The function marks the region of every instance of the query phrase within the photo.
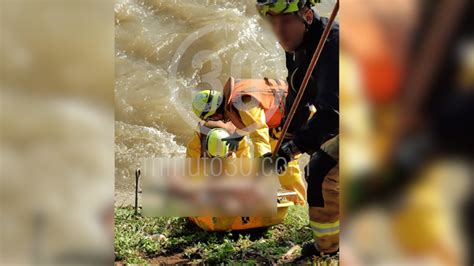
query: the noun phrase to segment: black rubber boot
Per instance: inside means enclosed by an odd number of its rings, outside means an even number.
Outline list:
[[[337,251],[330,253],[323,253],[318,250],[315,246],[314,240],[312,240],[302,244],[302,248],[300,257],[299,257],[292,262],[296,263],[300,263],[314,257],[333,256],[337,255],[339,251],[338,249]]]

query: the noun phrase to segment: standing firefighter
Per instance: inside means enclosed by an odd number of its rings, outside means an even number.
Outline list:
[[[338,27],[336,23],[330,32],[317,64],[311,75],[309,82],[288,129],[281,147],[277,153],[277,160],[280,170],[285,169],[288,161],[293,161],[298,154],[306,153],[312,156],[305,170],[305,177],[308,183],[307,194],[307,199],[309,206],[310,225],[316,242],[303,246],[302,256],[307,256],[320,253],[331,254],[337,252],[339,247],[339,180],[337,167],[339,144],[338,136],[339,128],[339,63],[339,48]],[[319,17],[311,7],[315,5],[316,0],[257,0],[257,10],[269,21],[280,44],[286,52],[286,64],[288,71],[289,92],[286,101],[286,117],[291,108],[322,34],[328,22],[326,18]],[[311,117],[311,110],[316,107],[316,113]]]

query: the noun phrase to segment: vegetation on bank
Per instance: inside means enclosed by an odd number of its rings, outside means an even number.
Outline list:
[[[317,265],[338,265],[338,257],[309,258],[305,260],[295,261],[300,254],[302,244],[312,239],[312,235],[308,223],[307,209],[302,206],[292,206],[289,211],[284,223],[267,228],[228,232],[206,232],[184,218],[175,218],[161,217],[157,218],[143,217],[139,215],[135,216],[133,208],[129,207],[119,207],[115,209],[115,259],[117,263],[164,264],[189,263],[247,263],[251,264],[296,262],[307,264],[311,262]]]

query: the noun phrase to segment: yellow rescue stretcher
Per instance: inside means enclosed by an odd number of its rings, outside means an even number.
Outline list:
[[[286,216],[288,211],[288,208],[294,204],[293,202],[286,199],[286,197],[295,196],[297,192],[289,191],[282,191],[284,190],[278,192],[277,197],[277,212],[276,216],[272,217],[200,217],[189,217],[189,220],[196,224],[197,226],[206,231],[224,231],[243,230],[266,227],[282,223]]]
[[[289,201],[286,197],[293,197],[297,195],[297,192],[280,189],[277,193],[277,214],[273,217],[213,217],[209,216],[197,217],[188,217],[189,220],[205,231],[224,231],[243,230],[267,227],[282,223],[286,216],[290,206],[294,205],[293,201]],[[135,214],[138,214],[138,204],[139,180],[141,173],[140,169],[137,169],[135,173]]]

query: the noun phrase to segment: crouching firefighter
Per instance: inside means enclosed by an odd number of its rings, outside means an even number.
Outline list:
[[[231,121],[236,127],[235,132],[229,137],[224,139],[229,145],[230,150],[236,150],[240,141],[248,135],[253,145],[253,152],[254,158],[260,158],[272,151],[272,147],[270,142],[269,129],[274,128],[279,126],[284,115],[285,99],[288,92],[288,86],[286,81],[270,79],[248,79],[236,80],[231,77],[225,84],[223,92],[212,90],[205,90],[198,92],[193,101],[193,111],[199,118],[205,121],[214,121],[218,120]],[[283,188],[298,193],[291,199],[294,203],[301,204],[305,204],[305,187],[297,163],[295,162],[288,166],[293,169],[279,176],[280,182]]]
[[[313,232],[314,242],[303,245],[302,256],[337,253],[339,246],[339,178],[337,165],[339,144],[339,50],[338,26],[336,22],[330,31],[314,70],[312,71],[308,84],[284,137],[281,147],[277,152],[277,163],[280,170],[287,168],[286,163],[304,152],[312,156],[304,171],[308,186],[307,197],[309,208],[310,226]],[[312,8],[319,1],[311,0],[257,0],[257,8],[260,13],[270,24],[280,44],[286,53],[286,64],[288,71],[289,92],[286,101],[286,113],[292,107],[319,41],[329,20],[318,16]],[[316,108],[315,114],[310,118],[312,105]]]

